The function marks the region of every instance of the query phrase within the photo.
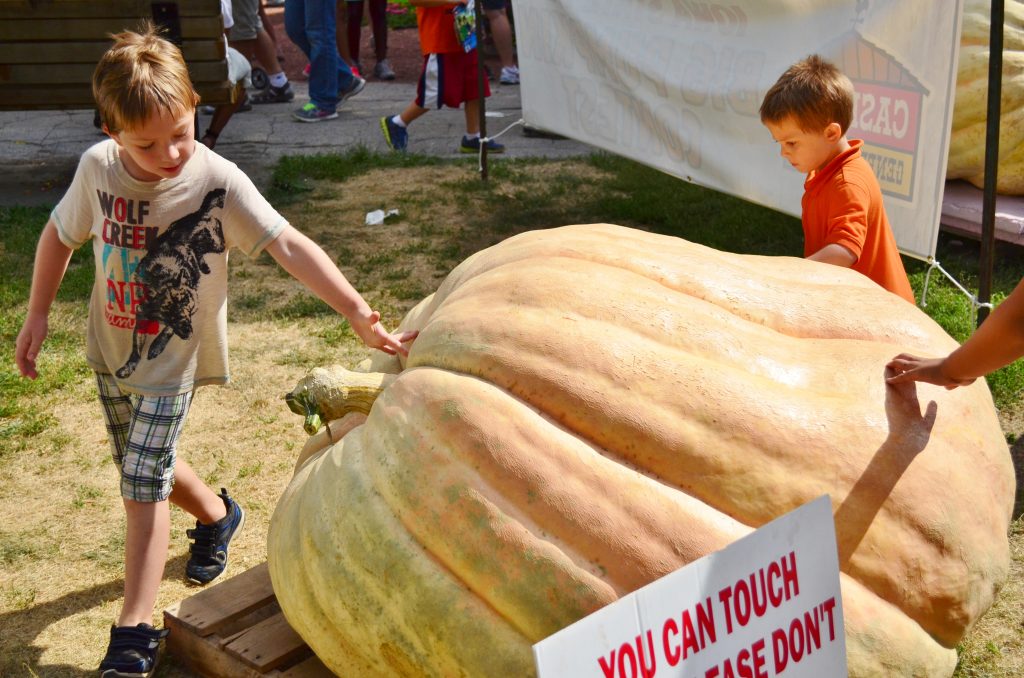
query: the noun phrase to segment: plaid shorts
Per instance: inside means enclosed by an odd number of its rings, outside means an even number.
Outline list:
[[[172,490],[176,452],[176,445],[192,400],[193,392],[188,392],[172,396],[144,396],[122,393],[115,379],[109,374],[96,373],[99,396],[103,408],[106,427],[111,440],[112,456],[121,473],[121,494],[123,498],[141,502],[154,502],[166,500]]]

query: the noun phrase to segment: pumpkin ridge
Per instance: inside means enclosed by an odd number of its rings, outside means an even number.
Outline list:
[[[801,337],[786,333],[768,324],[750,320],[715,302],[674,290],[675,295],[665,300],[654,290],[633,288],[631,305],[643,306],[657,300],[663,305],[656,317],[624,326],[625,319],[631,315],[631,308],[616,313],[603,302],[604,289],[592,295],[558,294],[556,300],[568,309],[559,320],[597,325],[603,335],[611,335],[613,330],[653,342],[674,341],[664,349],[688,354],[703,360],[714,362],[719,369],[742,369],[744,373],[768,379],[774,384],[798,388],[824,398],[850,390],[849,381],[879,381],[879,369],[902,344],[847,337]],[[448,315],[454,315],[459,323],[477,308],[515,303],[517,320],[526,324],[538,322],[555,296],[546,289],[519,287],[508,293],[502,279],[489,280],[478,277],[475,282],[453,293],[422,328],[421,333],[448,332],[447,340],[459,341],[458,336],[436,325],[448,323]],[[842,351],[850,354],[853,362],[846,370],[821,373],[809,367],[818,355],[829,356]],[[574,274],[564,266],[548,275],[546,285],[569,288]],[[413,366],[430,364],[420,348],[406,365]],[[736,366],[748,357],[751,344],[762,347],[755,361]],[[627,283],[632,271],[625,270],[626,277],[608,285],[607,290]],[[800,383],[811,378],[829,379],[821,383]],[[480,350],[486,350],[486,342],[475,346]],[[663,288],[662,282],[650,280],[653,285]]]
[[[373,529],[389,522],[402,524],[375,484],[365,465],[373,451],[365,449],[364,425],[351,432],[325,455],[307,465],[297,483],[310,482],[299,505],[304,547],[297,564],[305,568],[309,588],[322,612],[311,616],[333,620],[324,628],[310,623],[310,608],[303,607],[296,628],[327,664],[344,675],[352,671],[346,655],[344,663],[337,663],[337,657],[346,654],[333,644],[333,629],[359,629],[360,642],[348,642],[347,652],[357,652],[369,666],[378,667],[358,675],[390,676],[400,666],[448,665],[448,669],[428,674],[440,676],[459,675],[462,667],[488,662],[503,663],[493,655],[512,655],[526,640],[517,632],[507,638],[507,648],[451,647],[441,641],[443,628],[467,627],[456,635],[464,635],[484,619],[491,625],[497,613],[479,599],[467,598],[459,592],[465,589],[461,580],[434,558],[406,531]],[[364,518],[373,515],[384,523],[359,524],[343,516],[337,526],[316,517],[326,509],[317,499],[326,495],[338,498],[330,506],[341,507],[351,500]],[[429,609],[454,603],[460,605],[428,628],[411,623],[417,611],[411,600]],[[334,593],[343,584],[349,594],[339,599]],[[522,675],[521,666],[508,675]],[[272,543],[280,538],[277,531],[271,535]],[[460,656],[484,653],[484,657]],[[290,586],[281,589],[288,595]],[[346,469],[348,473],[331,472]],[[413,605],[411,610],[400,605]]]
[[[522,248],[521,257],[503,259],[492,265],[457,277],[458,285],[442,286],[435,294],[429,309],[419,315],[422,324],[414,329],[424,329],[445,306],[471,295],[491,279],[529,281],[522,268],[558,275],[566,267],[577,271],[598,266],[633,275],[683,296],[701,300],[718,307],[739,318],[794,338],[853,339],[876,341],[882,338],[893,344],[943,350],[958,346],[938,325],[926,317],[915,324],[907,324],[897,315],[882,318],[873,325],[862,322],[868,308],[877,305],[879,295],[894,305],[910,303],[882,289],[859,273],[825,264],[819,266],[838,270],[814,283],[762,276],[756,285],[746,281],[750,255],[735,255],[702,260],[698,251],[677,247],[670,254],[646,252],[646,259],[634,254],[624,245],[617,245],[616,256],[603,251],[589,257],[577,256],[558,247],[560,239],[540,252]],[[794,305],[788,302],[794,298],[809,298],[808,304]],[[776,263],[773,270],[786,270]],[[591,282],[601,279],[591,273]],[[807,262],[795,259],[790,264]]]
[[[537,630],[537,619],[525,622],[530,616],[502,601],[500,589],[517,584],[502,578],[504,563],[494,547],[483,553],[475,551],[467,530],[478,529],[491,534],[505,534],[505,543],[525,549],[531,537],[536,541],[529,549],[539,549],[535,576],[539,576],[544,561],[573,563],[573,568],[563,569],[569,579],[553,587],[562,596],[571,589],[578,592],[557,608],[558,615],[570,614],[583,599],[593,599],[574,619],[603,606],[617,597],[609,583],[576,566],[583,558],[573,559],[569,548],[551,534],[540,536],[527,523],[516,522],[487,492],[488,483],[479,475],[475,486],[465,477],[474,475],[471,470],[451,468],[435,456],[440,453],[423,432],[410,441],[398,441],[389,436],[385,427],[377,427],[383,429],[372,445],[388,453],[372,455],[369,469],[377,491],[412,536],[423,545],[469,589],[474,591],[515,628],[532,640],[539,640],[563,625],[554,624],[545,633]],[[410,413],[403,405],[411,374],[407,372],[394,388],[385,392],[373,410],[369,421],[377,422]],[[395,469],[422,463],[431,478],[438,478],[428,490],[422,490],[424,474],[399,473]],[[468,581],[463,575],[471,571],[478,576]],[[450,540],[452,533],[460,534],[460,540]],[[417,408],[427,408],[425,402],[417,401]],[[516,551],[507,554],[510,559],[518,558]],[[580,595],[583,590],[592,590],[594,594]]]

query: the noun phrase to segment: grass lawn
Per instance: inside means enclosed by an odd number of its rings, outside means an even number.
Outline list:
[[[562,161],[493,161],[488,184],[478,180],[474,163],[354,151],[346,155],[284,159],[278,167],[268,196],[289,220],[323,246],[359,290],[392,326],[467,255],[521,231],[573,223],[606,222],[639,227],[735,252],[800,256],[802,239],[798,219],[684,183],[629,161],[605,155]],[[94,669],[102,654],[108,626],[121,606],[123,513],[90,372],[83,359],[86,307],[92,279],[91,251],[77,251],[51,315],[51,332],[40,361],[41,380],[20,380],[13,367],[13,342],[24,316],[36,240],[49,209],[0,207],[0,547],[0,676],[80,676]],[[331,362],[352,366],[368,355],[345,323],[278,268],[267,254],[253,261],[233,253],[229,302],[232,384],[198,391],[180,448],[200,476],[215,488],[226,486],[248,510],[246,529],[232,547],[232,571],[236,573],[265,561],[267,524],[305,438],[299,418],[288,412],[281,398],[308,369]],[[1024,676],[1024,528],[1020,519],[1011,526],[1012,574],[996,604],[963,642],[957,676]],[[1024,436],[1024,364],[1024,360],[987,378],[1009,443]],[[933,274],[926,311],[960,341],[972,328],[969,302],[948,282]],[[189,523],[180,511],[173,511],[170,559],[157,604],[159,610],[195,592],[183,581]],[[977,289],[978,244],[942,236],[938,261],[969,289]],[[1024,275],[1024,249],[997,247],[994,301],[1000,301]],[[372,209],[399,209],[383,226],[366,227],[363,216]],[[927,268],[922,262],[906,260],[919,299]],[[160,676],[189,676],[172,658],[158,671]]]

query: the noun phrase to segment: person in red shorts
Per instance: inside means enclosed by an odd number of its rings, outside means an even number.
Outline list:
[[[419,38],[424,60],[415,100],[400,114],[381,118],[380,125],[388,146],[395,151],[405,152],[408,142],[408,125],[432,109],[445,107],[458,108],[464,104],[466,132],[460,143],[460,152],[475,153],[480,152],[479,115],[480,95],[477,76],[478,56],[476,48],[465,50],[457,34],[455,24],[455,10],[465,4],[438,0],[409,0],[416,7]],[[505,147],[493,140],[487,140],[485,146],[489,153],[502,153]],[[483,97],[491,94],[485,78],[483,86]]]

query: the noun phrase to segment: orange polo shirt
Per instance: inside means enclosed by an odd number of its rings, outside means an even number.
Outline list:
[[[810,172],[805,181],[802,202],[802,222],[805,239],[804,254],[808,256],[831,244],[838,244],[850,250],[857,259],[852,268],[867,276],[886,289],[914,303],[913,293],[885,212],[880,187],[870,165],[861,155],[862,140],[852,140],[850,149],[840,154],[819,171]]]
[[[463,48],[456,35],[453,11],[457,3],[453,3],[449,6],[431,7],[416,7],[420,46],[423,55],[459,52],[464,52]]]

